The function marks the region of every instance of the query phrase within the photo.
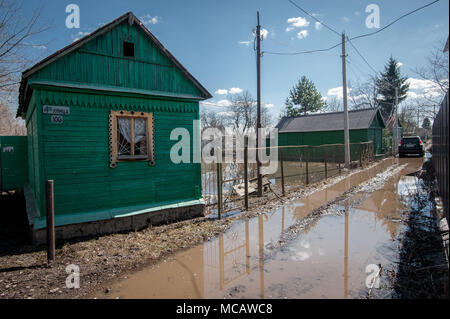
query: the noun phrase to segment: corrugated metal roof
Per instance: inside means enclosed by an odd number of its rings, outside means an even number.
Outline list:
[[[306,132],[325,131],[344,130],[344,112],[333,112],[331,113],[323,113],[294,117],[283,117],[277,125],[279,133],[286,132]],[[371,109],[353,110],[348,112],[349,120],[349,130],[360,129],[365,129],[369,128],[379,110],[372,108]]]

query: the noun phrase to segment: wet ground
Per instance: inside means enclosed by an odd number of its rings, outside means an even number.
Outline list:
[[[401,215],[411,204],[410,198],[415,188],[416,172],[422,168],[423,158],[386,159],[370,169],[352,175],[329,187],[287,204],[272,212],[247,220],[237,221],[223,234],[198,246],[175,254],[162,262],[116,280],[106,292],[97,293],[94,297],[121,298],[365,298],[371,290],[366,284],[368,276],[375,275],[381,270],[381,283],[379,287],[375,286],[373,296],[380,298],[390,298],[393,289],[384,285],[382,268],[390,268],[398,262],[399,249],[396,238],[402,230]],[[331,206],[317,212],[326,202],[334,202]],[[358,185],[371,179],[376,180],[358,189]]]

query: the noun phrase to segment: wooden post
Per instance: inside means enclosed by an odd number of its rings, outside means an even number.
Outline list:
[[[324,162],[325,174],[325,178],[326,180],[328,176],[327,169],[327,150],[325,145],[324,148]]]
[[[359,146],[359,157],[360,167],[362,167],[362,144],[360,141]]]
[[[49,263],[55,259],[55,240],[54,217],[54,180],[46,180],[46,214],[47,248],[47,257]]]
[[[244,178],[245,196],[245,209],[248,210],[249,206],[249,204],[248,199],[249,201],[248,194],[248,147],[247,143],[245,143],[244,150]]]
[[[338,163],[339,175],[341,175],[341,165],[340,160],[341,162],[341,156],[338,156]],[[340,152],[339,153],[340,155]]]
[[[280,150],[280,154],[281,176],[282,192],[283,197],[285,194],[285,189],[284,172],[283,157],[283,153],[281,147]]]
[[[222,194],[222,185],[223,187],[222,178],[222,164],[221,166],[222,151],[223,150],[219,149],[217,160],[217,188],[218,198],[217,202],[218,208],[218,219],[221,219],[221,214],[223,209]]]
[[[309,158],[309,148],[308,145],[305,149],[305,153],[306,167],[306,185],[310,184],[309,183],[309,164],[308,166]]]

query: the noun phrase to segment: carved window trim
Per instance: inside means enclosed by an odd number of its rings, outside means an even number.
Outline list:
[[[148,161],[150,166],[155,166],[154,155],[154,124],[153,113],[133,111],[128,111],[120,110],[118,111],[110,111],[109,122],[109,129],[110,151],[110,167],[114,169],[117,165],[117,162],[142,161]],[[130,118],[133,119],[138,118],[142,118],[146,119],[146,131],[147,155],[139,156],[131,156],[128,158],[120,157],[119,159],[118,152],[118,131],[117,122],[120,117]],[[135,146],[132,144],[132,150]]]

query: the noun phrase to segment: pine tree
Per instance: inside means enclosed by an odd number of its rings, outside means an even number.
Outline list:
[[[429,118],[427,117],[425,117],[422,124],[422,127],[426,129],[430,129],[431,127],[431,122]]]
[[[376,80],[376,86],[378,94],[382,95],[381,99],[377,99],[377,103],[380,108],[383,115],[386,118],[391,116],[395,102],[395,88],[398,88],[398,104],[402,101],[407,97],[407,93],[409,89],[409,84],[405,81],[407,81],[407,77],[402,77],[400,73],[398,62],[391,56],[385,68],[384,72],[381,73],[381,77]]]
[[[298,83],[291,89],[288,97],[285,102],[285,110],[286,116],[294,116],[305,115],[309,112],[316,112],[323,108],[325,104],[320,93],[317,90],[313,82],[309,80],[304,76],[302,76]]]

